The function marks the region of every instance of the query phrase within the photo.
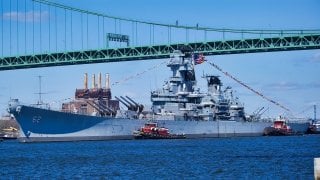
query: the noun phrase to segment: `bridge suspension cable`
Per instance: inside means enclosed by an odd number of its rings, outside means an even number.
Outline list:
[[[268,97],[267,97],[260,92],[259,92],[256,90],[255,90],[248,85],[239,80],[227,72],[222,70],[219,66],[212,62],[208,61],[205,61],[209,64],[222,73],[228,77],[232,79],[246,88],[252,92],[256,94],[266,100],[285,110],[289,112],[292,112],[288,108],[275,101]]]
[[[1,56],[4,56],[4,39],[3,41],[4,33],[4,18],[1,18],[1,53],[2,51]],[[5,13],[4,12],[4,7],[3,9],[4,5],[3,1],[1,1],[1,14]]]
[[[291,35],[296,34],[294,35],[301,34],[316,34],[320,32],[320,29],[307,29],[303,30],[291,29],[286,30],[272,29],[260,30],[262,29],[242,29],[220,28],[216,28],[200,26],[197,23],[195,26],[179,25],[178,21],[176,21],[176,24],[168,24],[153,22],[139,20],[127,18],[113,16],[101,13],[91,11],[73,7],[54,2],[46,0],[33,0],[33,1],[64,9],[70,10],[93,15],[113,19],[115,20],[115,25],[117,20],[119,21],[119,27],[121,30],[121,26],[120,22],[123,21],[138,23],[145,24],[153,26],[161,26],[169,28],[176,28],[190,30],[201,30],[205,31],[224,32],[232,33],[251,34],[269,34],[286,35],[290,34]],[[185,33],[188,34],[188,32]]]
[[[171,53],[183,46],[187,46],[194,51],[200,52],[207,56],[214,55],[250,53],[281,51],[316,49],[320,49],[320,29],[308,30],[280,30],[234,29],[203,27],[198,24],[194,26],[184,26],[178,21],[174,24],[167,24],[136,20],[132,18],[122,18],[63,5],[49,0],[26,0],[22,1],[16,0],[0,0],[0,9],[2,14],[1,23],[1,43],[0,70],[70,65],[109,62],[118,62],[168,58]]]

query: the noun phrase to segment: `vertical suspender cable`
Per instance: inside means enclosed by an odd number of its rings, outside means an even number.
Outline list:
[[[225,40],[225,30],[223,28],[223,40]]]
[[[103,33],[102,36],[103,39],[102,44],[103,42],[102,47],[106,46],[105,45],[105,29],[104,25],[105,27],[104,23],[105,19],[104,21],[104,16],[102,16],[102,28],[103,26],[102,33]]]
[[[39,15],[40,19],[40,53],[42,53],[42,5],[43,4],[39,3],[40,9]]]
[[[2,53],[2,57],[4,57],[4,53],[3,42],[4,42],[3,38],[4,28],[4,21],[2,17],[1,19],[2,23],[1,30],[1,41],[2,39],[1,44],[2,50],[1,48]],[[3,7],[4,5],[3,1],[5,0],[2,0],[1,3],[1,13],[3,16],[4,11],[3,13],[4,10]]]
[[[33,39],[32,42],[33,46],[32,51],[34,56],[35,51],[34,53],[34,49],[35,47],[34,44],[35,39],[34,36],[34,28],[35,30],[34,23],[35,23],[34,14],[35,13],[34,10],[34,1],[32,1],[32,35],[33,33],[32,38]]]
[[[151,39],[151,33],[152,25],[150,23],[149,28],[149,43],[151,46],[151,41],[152,37]]]
[[[25,39],[25,55],[27,55],[27,4],[26,0],[25,1],[25,20],[24,18],[25,22],[25,35],[24,33]]]
[[[87,34],[87,49],[89,49],[89,40],[88,33],[89,27],[88,29],[89,23],[89,18],[87,13],[87,24],[86,22],[87,26],[87,32],[86,30]]]
[[[82,47],[81,45],[83,51],[83,14],[81,11],[81,35]]]
[[[71,50],[73,50],[73,23],[72,16],[73,18],[72,13],[73,15],[72,11],[70,11],[71,13],[70,14],[71,18],[70,16],[71,22],[71,31],[70,35],[71,39]]]
[[[116,35],[117,32],[117,19],[114,19],[115,32]]]
[[[11,32],[12,28],[11,29],[12,21],[11,23],[12,19],[11,17],[12,17],[11,3],[11,0],[10,1],[10,6],[9,4],[10,8],[9,6],[10,10],[10,20],[9,18],[10,22],[10,55],[11,57],[12,50],[12,46],[11,42],[12,43],[11,38],[12,34],[11,36],[12,32],[11,34],[12,30]]]
[[[152,45],[154,45],[154,25],[152,25]]]
[[[134,35],[134,22],[132,20],[132,46],[133,46],[135,42]]]
[[[150,24],[150,44],[152,44],[153,46],[154,41],[154,37],[153,39],[154,33],[154,25]]]
[[[58,44],[57,46],[58,42],[58,38],[57,27],[57,7],[55,7],[55,45],[56,47],[55,48],[57,53],[58,49]]]
[[[98,42],[97,40],[98,44],[98,50],[100,46],[100,20],[99,16],[97,16],[98,24]]]
[[[172,36],[171,38],[172,31],[172,27],[170,25],[169,32],[169,36],[170,44],[172,41]]]
[[[137,28],[138,25],[136,21],[136,32],[135,30],[136,34],[136,39],[135,37],[136,43],[136,47],[138,44],[138,26]]]
[[[170,44],[170,39],[169,41],[170,37],[169,39],[170,30],[170,26],[168,26],[167,29],[167,43]]]
[[[119,18],[119,34],[123,33],[121,31],[121,20]],[[121,47],[122,47],[121,44],[122,45],[120,41],[120,46]]]
[[[51,52],[51,10],[50,5],[48,5],[49,17],[49,21],[48,19],[49,23],[48,21],[49,31],[49,44],[48,42],[49,48],[49,52]]]
[[[207,42],[207,32],[208,31],[204,30],[204,41]]]
[[[19,24],[19,20],[18,17],[19,15],[18,0],[16,1],[17,17],[16,18],[17,22],[16,27],[17,28],[16,31],[17,35],[16,39],[17,37],[16,41],[17,45],[16,43],[17,49],[17,57],[19,54],[19,41],[18,43],[19,37],[19,26],[18,28]]]
[[[186,41],[188,44],[189,40],[189,29],[186,28]]]
[[[67,21],[66,13],[66,9],[64,9],[64,15],[65,29],[65,39],[63,40],[65,40],[64,44],[65,48],[65,53],[67,50],[67,24],[66,19]]]

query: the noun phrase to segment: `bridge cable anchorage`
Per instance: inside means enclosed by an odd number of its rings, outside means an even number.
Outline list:
[[[198,24],[194,26],[180,25],[179,23],[172,24],[168,24],[146,21],[138,20],[134,19],[119,17],[109,15],[101,13],[86,10],[69,6],[54,2],[47,0],[31,0],[33,1],[45,4],[63,9],[92,15],[97,16],[99,16],[120,21],[133,22],[142,24],[159,26],[166,27],[170,27],[182,29],[197,30],[210,31],[226,33],[250,34],[274,34],[283,36],[284,35],[289,35],[310,34],[316,34],[320,33],[320,29],[307,29],[303,30],[291,29],[287,30],[271,29],[266,30],[256,29],[240,29],[222,28],[202,27],[198,25]]]
[[[227,72],[222,70],[221,68],[212,62],[206,61],[206,62],[222,73],[226,76],[232,79],[246,88],[259,96],[268,101],[285,110],[291,113],[291,110],[287,108],[279,103],[273,100],[272,99],[265,96],[261,93],[255,90],[246,84],[236,78]]]
[[[119,81],[117,81],[111,84],[113,85],[111,86],[118,85],[127,81],[131,79],[133,79],[142,75],[145,73],[158,68],[162,65],[168,62],[166,61],[165,61],[161,62],[161,63],[151,67],[143,71],[130,76],[123,79]]]

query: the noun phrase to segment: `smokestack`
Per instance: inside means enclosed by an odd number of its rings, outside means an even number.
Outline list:
[[[109,73],[106,73],[106,81],[105,79],[106,83],[106,89],[110,89],[110,78],[109,80],[110,76],[109,78]]]
[[[88,89],[88,77],[86,72],[84,75],[84,88],[87,89]]]
[[[98,87],[99,89],[103,87],[101,87],[102,80],[101,73],[99,73]]]
[[[95,78],[95,74],[93,74],[92,77],[92,88],[94,89],[96,86]]]

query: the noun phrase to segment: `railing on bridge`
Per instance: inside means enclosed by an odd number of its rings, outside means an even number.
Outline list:
[[[116,17],[71,7],[45,0],[39,0],[9,1],[1,0],[1,43],[0,70],[43,67],[108,62],[115,62],[154,59],[168,58],[170,53],[186,45],[190,50],[209,55],[214,55],[296,50],[320,49],[320,30],[250,30],[222,29],[196,26],[183,26],[176,22],[172,24],[163,24]],[[195,34],[199,38],[195,38],[191,34]]]

